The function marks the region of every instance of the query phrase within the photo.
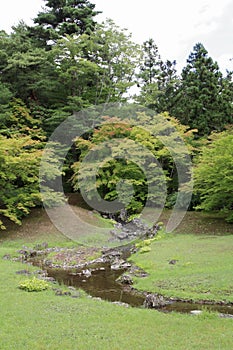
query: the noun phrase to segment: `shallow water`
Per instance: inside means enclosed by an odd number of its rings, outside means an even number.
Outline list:
[[[102,299],[107,300],[112,302],[117,301],[123,302],[128,304],[132,306],[142,306],[144,301],[145,297],[139,294],[134,294],[130,291],[125,289],[122,284],[115,280],[126,270],[112,270],[109,263],[99,263],[101,264],[89,265],[86,269],[90,270],[92,274],[88,277],[83,274],[82,270],[69,270],[69,271],[58,269],[47,269],[48,275],[54,278],[61,284],[65,284],[65,285],[83,289],[87,293],[93,297],[99,297]]]
[[[138,292],[138,293],[131,290],[121,283],[116,281],[126,270],[112,270],[109,263],[99,263],[90,265],[84,269],[91,272],[90,276],[86,276],[82,269],[69,270],[57,269],[47,269],[48,275],[56,279],[58,283],[83,289],[85,292],[93,297],[97,297],[112,302],[121,302],[126,303],[134,307],[143,307],[145,296]],[[220,305],[216,304],[206,305],[181,301],[173,302],[165,306],[159,308],[158,310],[165,313],[170,312],[190,313],[193,310],[200,310],[205,309],[218,312],[224,314],[228,314],[233,315],[233,306]]]
[[[219,305],[216,304],[206,305],[196,303],[184,302],[175,302],[159,309],[159,311],[166,312],[172,312],[189,313],[194,310],[206,310],[220,312],[218,313],[233,315],[233,306]]]

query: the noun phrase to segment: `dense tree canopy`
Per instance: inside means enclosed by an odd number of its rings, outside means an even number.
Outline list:
[[[133,83],[134,71],[137,64],[137,59],[139,52],[139,46],[132,42],[130,35],[124,30],[122,30],[111,21],[106,22],[96,26],[96,30],[89,35],[85,34],[78,36],[74,36],[66,35],[66,37],[59,40],[52,50],[53,57],[56,63],[56,71],[58,74],[58,81],[63,87],[64,94],[62,98],[66,98],[67,104],[67,109],[71,112],[94,105],[111,102],[120,102],[124,97],[124,95]]]
[[[5,122],[0,132],[0,214],[8,218],[16,223],[20,224],[22,217],[28,214],[31,207],[41,204],[41,198],[39,188],[39,172],[40,162],[43,150],[45,138],[45,134],[40,127],[40,121],[33,118],[21,100],[14,101],[9,109]],[[51,152],[50,163],[50,178],[53,179],[58,173],[56,170],[56,159]],[[2,220],[0,218],[0,229],[5,227]]]
[[[156,122],[159,113],[173,124],[190,149],[194,158],[199,151],[197,144],[193,140],[193,128],[197,139],[204,138],[215,130],[216,136],[212,141],[214,145],[204,149],[197,172],[197,199],[201,198],[200,208],[231,210],[230,200],[225,197],[218,203],[207,195],[208,188],[212,186],[216,189],[216,197],[220,198],[217,188],[222,188],[222,192],[227,191],[227,186],[221,187],[230,179],[229,168],[224,166],[224,162],[229,164],[231,131],[217,135],[233,122],[233,72],[227,72],[225,77],[201,43],[195,44],[180,77],[176,70],[176,61],[163,61],[155,41],[151,38],[142,45],[136,44],[127,30],[119,28],[111,19],[99,24],[94,21],[97,13],[94,4],[86,0],[45,0],[45,7],[37,14],[32,27],[21,21],[13,27],[10,34],[0,30],[0,210],[1,214],[19,223],[23,215],[29,212],[30,208],[40,203],[38,178],[41,155],[47,140],[57,126],[69,116],[88,107],[100,105],[105,109],[108,103],[117,103],[130,102],[124,112],[125,124],[109,117],[101,126],[86,134],[73,145],[65,161],[65,179],[70,189],[73,182],[73,190],[79,189],[78,176],[79,168],[87,152],[92,150],[102,142],[123,139],[129,154],[134,153],[133,142],[137,142],[150,150],[162,165],[168,192],[167,203],[174,204],[178,189],[177,169],[171,155],[165,147],[142,128],[128,123],[134,109],[133,98],[138,108],[150,107],[151,111],[150,116]],[[151,176],[148,181],[138,165],[146,155],[143,153],[138,155],[138,163],[120,158],[114,158],[99,168],[97,187],[102,197],[113,202],[117,195],[117,186],[120,178],[124,179],[125,193],[135,190],[132,202],[126,204],[131,212],[140,211],[147,199],[153,206],[162,203],[162,196],[147,196],[148,186],[157,186],[155,177]],[[219,162],[226,174],[222,183],[213,180],[204,166],[212,158],[217,159],[220,143],[223,150]],[[51,169],[47,172],[52,181],[59,174],[56,170],[56,157],[51,153]],[[168,133],[158,121],[156,128],[164,134]],[[145,126],[149,117],[139,113]],[[204,175],[211,180],[204,187]],[[117,143],[113,153],[117,154],[119,148]],[[53,193],[48,191],[48,195],[53,202]],[[88,179],[88,164],[84,170]],[[137,88],[137,96],[130,95]],[[92,196],[91,187],[86,191]],[[216,160],[216,169],[220,170]]]
[[[202,44],[199,43],[194,46],[194,50],[190,55],[187,61],[187,65],[182,72],[180,85],[175,97],[175,102],[170,112],[177,117],[183,124],[188,125],[192,128],[197,128],[200,136],[208,134],[212,131],[222,131],[226,125],[233,122],[233,106],[232,102],[233,82],[226,77],[225,79],[219,69],[217,62],[214,62]]]
[[[81,153],[78,162],[74,163],[73,168],[74,174],[72,180],[75,190],[80,189],[80,181],[84,184],[85,192],[88,198],[95,201],[98,201],[96,190],[104,200],[115,200],[119,197],[117,188],[120,185],[124,195],[120,199],[121,203],[126,204],[129,213],[140,212],[147,201],[151,206],[158,207],[162,206],[168,193],[168,198],[173,194],[178,192],[177,165],[186,162],[186,157],[178,141],[179,135],[186,142],[191,152],[192,144],[193,132],[184,127],[175,119],[166,114],[151,117],[142,113],[138,115],[138,125],[126,119],[123,121],[117,117],[110,118],[105,116],[102,126],[95,129],[93,133],[88,139],[79,137],[76,141],[76,147]],[[145,122],[148,124],[152,123],[152,133],[155,129],[157,134],[166,136],[166,143],[173,146],[173,151],[177,147],[177,153],[180,159],[175,163],[171,152],[160,139],[152,135],[149,131],[142,128],[140,124]],[[96,162],[98,159],[98,173],[96,183],[92,183],[93,173],[93,169],[96,169]],[[145,174],[142,170],[149,169],[149,173]],[[164,124],[164,119],[170,122]],[[91,153],[87,160],[84,158]],[[128,198],[132,198],[130,202],[127,202]],[[161,170],[157,162],[162,166]]]
[[[233,190],[233,132],[232,128],[219,134],[215,133],[210,138],[211,142],[203,148],[201,155],[198,159],[195,173],[196,185],[196,192],[200,195],[201,203],[197,208],[207,210],[205,211],[220,210],[227,213],[227,220],[233,222],[233,200],[232,196]]]

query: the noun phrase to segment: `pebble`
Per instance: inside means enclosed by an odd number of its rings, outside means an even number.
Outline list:
[[[202,310],[193,310],[189,312],[194,315],[198,315],[202,314]]]

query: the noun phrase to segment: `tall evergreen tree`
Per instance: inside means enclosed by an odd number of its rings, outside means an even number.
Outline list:
[[[157,100],[157,112],[161,113],[162,112],[167,111],[170,113],[173,106],[175,94],[178,87],[180,83],[180,80],[177,74],[176,65],[176,61],[172,61],[168,60],[164,62],[162,60],[160,64],[160,70],[161,68],[160,74],[158,78],[158,88],[159,92]]]
[[[138,97],[136,97],[136,101],[145,106],[152,109],[156,109],[157,103],[156,103],[158,95],[158,85],[157,81],[160,73],[160,66],[161,58],[156,44],[152,38],[144,42],[142,46],[142,51],[141,62],[139,68],[139,73],[137,77],[137,84],[141,89],[140,93]]]
[[[100,12],[95,11],[95,5],[87,0],[44,0],[46,6],[44,10],[38,14],[34,21],[36,25],[34,28],[31,28],[33,35],[38,37],[42,42],[46,42],[49,40],[53,40],[65,35],[89,33],[93,30],[95,26],[95,22],[93,18]]]
[[[58,81],[56,67],[52,53],[41,47],[37,47],[33,39],[30,37],[27,25],[23,22],[20,22],[17,26],[13,27],[13,31],[9,35],[3,32],[0,32],[0,63],[1,81],[7,86],[14,96],[23,100],[28,105],[33,101],[48,107],[56,105],[64,101],[63,87]]]
[[[233,83],[229,74],[225,79],[219,69],[217,62],[214,62],[212,58],[208,56],[208,52],[200,42],[194,46],[193,52],[190,55],[187,61],[187,65],[182,72],[182,81],[176,95],[176,100],[171,111],[172,115],[178,118],[183,124],[188,125],[192,128],[197,128],[200,136],[201,135],[209,134],[213,130],[219,131],[223,130],[225,125],[233,122],[233,114],[232,95]]]
[[[142,58],[142,63],[140,67],[139,81],[140,79],[142,84],[142,85],[155,83],[160,73],[160,68],[161,58],[158,50],[158,46],[156,44],[153,39],[150,38],[150,39],[144,42],[142,46],[143,55]]]
[[[153,39],[150,39],[142,44],[142,61],[139,68],[140,70],[138,76],[138,85],[141,89],[140,94],[137,98],[137,101],[142,104],[149,108],[153,109],[157,112],[169,111],[170,107],[172,104],[173,91],[175,90],[175,86],[177,82],[176,67],[176,62],[167,60],[166,62],[163,62],[159,53],[158,48]]]

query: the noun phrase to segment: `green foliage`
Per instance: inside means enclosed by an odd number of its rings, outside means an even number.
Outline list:
[[[137,85],[141,88],[139,96],[135,96],[135,100],[141,104],[156,111],[158,113],[166,111],[170,111],[171,106],[173,105],[173,101],[174,95],[178,81],[178,78],[176,72],[176,62],[174,61],[172,62],[168,60],[164,63],[162,60],[159,53],[158,48],[153,39],[149,39],[143,43],[142,48],[142,53],[139,67],[140,69],[139,74],[137,74]]]
[[[233,109],[232,101],[233,85],[230,73],[225,79],[219,69],[217,62],[214,62],[211,57],[208,57],[208,53],[202,44],[199,43],[194,46],[194,50],[190,55],[187,61],[187,66],[183,69],[181,82],[179,87],[176,92],[173,107],[169,110],[171,114],[177,117],[184,125],[188,125],[192,128],[198,128],[198,135],[203,135],[210,134],[211,131],[222,131],[227,124],[233,122]]]
[[[87,45],[89,60],[96,63],[100,68],[102,73],[99,78],[97,88],[97,97],[98,95],[97,103],[101,103],[101,92],[106,94],[104,102],[113,102],[124,101],[127,99],[123,96],[134,83],[135,71],[137,67],[140,55],[140,46],[136,44],[132,41],[132,36],[126,29],[122,29],[109,19],[97,26],[90,36],[89,46]]]
[[[140,70],[141,70],[139,77],[141,78],[142,82],[146,83],[151,84],[156,81],[160,73],[160,68],[161,58],[158,51],[158,48],[153,39],[148,39],[150,40],[145,41],[142,46],[143,54]]]
[[[167,111],[177,119],[172,118],[167,114],[163,114],[166,119],[172,122],[177,131],[185,140],[191,152],[196,152],[192,129],[188,131],[188,126],[198,129],[198,136],[208,134],[213,130],[222,131],[226,124],[233,121],[232,106],[233,92],[232,73],[228,72],[227,76],[223,77],[217,65],[209,56],[202,43],[195,46],[179,79],[176,73],[176,62],[169,61],[163,62],[153,39],[149,39],[141,47],[134,42],[128,31],[119,27],[110,19],[98,25],[94,20],[97,13],[95,5],[86,0],[45,0],[45,7],[34,20],[35,27],[29,27],[22,21],[14,27],[10,34],[0,30],[0,153],[0,213],[18,223],[29,212],[30,208],[41,202],[38,187],[38,175],[41,156],[45,141],[59,124],[73,113],[94,105],[126,101],[131,87],[137,85],[142,89],[136,101],[151,108],[157,113]],[[72,181],[75,189],[79,189],[78,176],[80,165],[86,154],[97,146],[97,152],[102,153],[100,143],[110,141],[114,138],[123,139],[129,155],[134,154],[136,162],[119,157],[101,164],[97,176],[97,186],[100,196],[109,201],[114,201],[118,197],[117,185],[127,194],[118,199],[128,207],[130,216],[140,212],[146,201],[155,206],[162,203],[161,187],[162,175],[155,164],[151,164],[151,172],[156,176],[147,178],[139,166],[145,157],[145,153],[138,154],[132,147],[132,141],[140,144],[148,149],[158,160],[162,166],[168,191],[167,204],[169,208],[176,204],[178,189],[178,176],[171,152],[147,132],[129,122],[132,104],[125,113],[126,124],[115,121],[115,126],[107,122],[90,136],[76,141],[78,151],[72,148],[68,154],[64,166],[66,190],[70,190],[70,179],[74,171]],[[230,202],[207,205],[204,192],[196,191],[194,201],[196,206],[201,195],[202,205],[227,211],[232,211]],[[167,134],[182,164],[184,155],[164,125],[158,121],[155,127],[162,136]],[[52,180],[58,175],[57,162],[51,149],[49,156],[52,168],[45,169],[46,176]],[[96,160],[90,159],[83,171],[83,178],[90,179],[89,172]],[[54,203],[55,193],[47,188],[46,193],[48,203]],[[119,144],[115,144],[113,154],[117,155],[121,150]],[[145,124],[149,117],[142,113],[138,116]],[[88,196],[94,197],[93,187],[86,188]],[[148,194],[148,186],[152,186],[156,195]],[[131,202],[127,204],[127,196],[133,193]],[[184,195],[180,202],[180,207],[186,199]],[[225,176],[221,189],[228,180]],[[183,127],[178,120],[187,126]],[[105,150],[107,156],[108,146]]]
[[[196,209],[203,209],[207,211],[216,210],[220,210],[226,213],[227,217],[227,220],[233,222],[233,201],[232,197],[233,187],[233,133],[232,128],[219,134],[213,134],[211,135],[209,144],[203,147],[201,155],[196,162],[195,177],[195,191],[200,197],[201,204]]]
[[[137,62],[137,57],[139,53],[139,47],[131,41],[131,37],[126,30],[122,30],[111,21],[109,20],[104,23],[97,25],[95,30],[90,35],[84,34],[78,36],[68,35],[58,40],[52,49],[52,54],[57,67],[58,81],[62,84],[64,93],[63,97],[67,102],[67,106],[64,106],[64,110],[69,112],[78,111],[91,105],[97,105],[102,103],[119,101],[123,99],[123,96],[133,84],[133,77]]]
[[[33,279],[27,279],[19,283],[19,288],[28,292],[38,292],[43,291],[49,288],[49,284],[45,281],[37,278],[35,277],[31,278]]]
[[[8,84],[3,84],[0,80],[0,129],[4,128],[6,125],[7,120],[9,116],[9,102],[11,101],[12,95],[12,94],[7,85]]]
[[[166,231],[165,233],[164,229],[160,229],[154,238],[146,239],[135,244],[136,248],[140,248],[140,252],[145,253],[143,252],[148,252],[152,249],[150,247],[153,242],[159,241],[165,238],[166,236]]]
[[[40,120],[32,117],[30,112],[20,100],[14,100],[5,119],[4,129],[0,130],[0,214],[20,225],[22,217],[29,213],[31,208],[41,203],[41,197],[39,189],[39,175],[40,163],[44,145],[45,135],[40,126]],[[60,173],[57,167],[57,159],[54,155],[54,151],[48,155],[49,163],[46,172],[47,177],[52,180]],[[53,192],[45,187],[45,192],[50,197],[50,201],[54,203]],[[0,228],[4,229],[5,226],[0,218]]]
[[[155,109],[156,107],[156,102],[159,94],[158,87],[158,79],[160,72],[160,65],[162,61],[158,51],[158,48],[153,39],[149,39],[143,43],[142,47],[142,51],[140,63],[140,71],[137,77],[137,84],[141,87],[140,96],[136,97],[136,101],[143,105],[147,106],[148,108]]]
[[[66,34],[70,35],[73,34],[81,34],[85,32],[89,33],[95,28],[95,23],[93,18],[100,12],[94,11],[95,5],[91,3],[87,0],[68,0],[70,1],[62,0],[45,0],[45,7],[43,12],[38,13],[37,17],[34,19],[34,23],[37,24],[35,27],[31,28],[33,35],[45,43],[49,40],[53,40],[63,36]]]
[[[39,164],[42,151],[42,147],[43,133],[39,126],[40,122],[32,118],[28,110],[20,100],[14,100],[5,119],[4,125],[4,129],[0,130],[0,192],[1,196],[0,203],[0,214],[19,224],[21,217],[29,213],[29,208],[37,205],[40,201],[40,197],[38,187],[38,178]],[[1,228],[5,228],[1,220],[0,220]]]
[[[106,117],[101,127],[95,130],[88,140],[83,138],[76,139],[76,146],[80,154],[79,161],[72,166],[74,173],[72,181],[75,190],[80,189],[80,181],[85,183],[85,192],[90,200],[98,200],[96,193],[96,188],[102,198],[111,202],[117,199],[119,186],[124,195],[119,197],[120,202],[125,205],[130,215],[141,211],[147,199],[151,206],[158,206],[163,205],[164,195],[164,185],[168,187],[169,193],[177,189],[177,178],[176,167],[171,153],[161,140],[151,135],[150,132],[136,125],[132,125],[130,121],[124,122],[117,118],[110,118]],[[182,126],[173,118],[164,113],[163,117],[170,121],[174,128],[173,132],[170,131],[169,140],[175,144],[173,149],[179,156],[182,163],[183,151],[177,144],[177,136],[181,135],[185,138],[189,139],[191,134]],[[153,120],[157,132],[161,131],[166,133],[166,125],[158,118],[154,115]],[[142,114],[137,116],[141,122],[145,118],[151,118]],[[154,160],[155,157],[163,167],[163,171],[159,168]],[[96,171],[96,183],[92,182],[93,171]],[[151,170],[145,174],[143,168]],[[130,197],[130,203],[127,202]]]
[[[144,246],[146,247],[142,247],[140,250],[141,255],[142,254],[147,253],[151,251],[151,248],[148,246]]]
[[[0,135],[0,148],[1,152],[0,159],[1,159],[0,166],[0,191],[1,195],[0,206],[0,213],[15,222],[19,224],[21,217],[29,213],[29,208],[39,204],[40,198],[38,187],[38,172],[39,162],[41,154],[41,150],[37,148],[38,142],[33,140],[28,136],[22,136],[11,138],[7,138]]]
[[[26,103],[29,104],[30,101],[40,102],[47,106],[49,101],[50,106],[54,104],[54,100],[59,97],[62,101],[62,92],[60,95],[61,88],[57,81],[57,76],[53,60],[53,56],[43,48],[36,46],[28,31],[28,27],[21,21],[18,26],[14,27],[11,35],[4,35],[0,36],[0,55],[3,57],[1,65],[1,78],[3,82],[7,84],[11,92],[13,92],[14,96],[18,97]]]
[[[144,240],[140,242],[135,244],[136,248],[143,248],[148,246],[152,243],[152,239],[147,239],[145,240]]]
[[[2,84],[4,83],[0,82],[0,109],[1,107],[0,111],[1,111],[3,107],[7,105],[10,101],[12,97],[12,94],[9,89],[7,85],[8,84]]]

